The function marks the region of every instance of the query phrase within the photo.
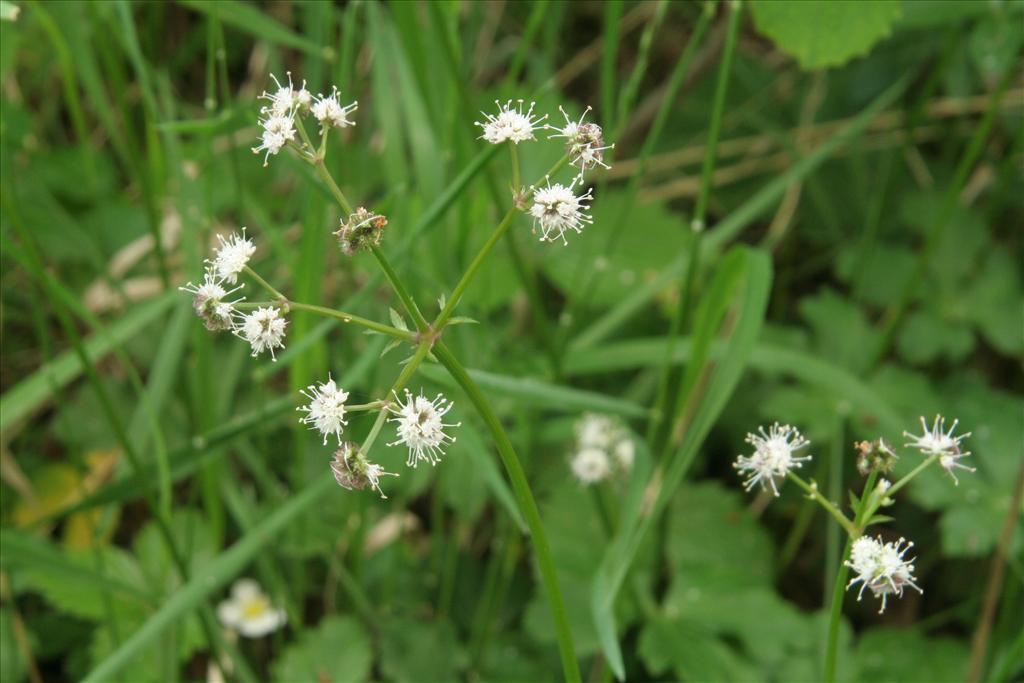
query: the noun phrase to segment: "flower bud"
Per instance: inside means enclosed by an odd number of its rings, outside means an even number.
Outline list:
[[[339,246],[344,254],[350,256],[361,250],[367,250],[380,244],[384,228],[388,222],[386,217],[369,211],[363,207],[359,207],[356,211],[349,216],[347,221],[341,220],[339,230],[333,233],[338,236]]]
[[[898,457],[887,442],[880,438],[873,441],[861,441],[853,444],[858,451],[857,464],[858,471],[865,476],[874,470],[884,474],[891,472]]]

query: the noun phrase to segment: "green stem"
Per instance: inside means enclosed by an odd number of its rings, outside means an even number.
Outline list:
[[[816,502],[824,508],[840,525],[849,535],[856,535],[857,529],[851,521],[822,494],[815,482],[809,484],[791,470],[786,476],[790,479],[804,490],[808,495],[810,499]]]
[[[684,398],[682,394],[684,388],[680,382],[678,391],[673,398],[671,390],[675,373],[672,361],[678,337],[687,327],[692,314],[694,285],[700,261],[707,209],[712,184],[725,101],[742,12],[742,3],[737,3],[730,13],[727,37],[718,74],[705,156],[703,161],[701,183],[691,225],[693,236],[683,288],[678,307],[672,319],[669,334],[669,339],[659,381],[655,406],[648,429],[648,434],[654,441],[654,453],[660,452],[669,442],[668,430],[663,428],[666,416],[675,415]]]
[[[579,683],[581,679],[569,622],[557,578],[554,562],[537,505],[530,488],[524,471],[508,436],[483,393],[443,342],[439,339],[434,346],[434,354],[461,387],[489,428],[529,529],[541,575],[554,621],[565,679],[571,683]]]
[[[884,496],[874,496],[874,490],[871,491],[871,503],[865,516],[865,521],[872,517],[879,507],[883,498],[890,498],[897,492],[907,484],[922,471],[940,458],[941,454],[935,454],[924,460],[909,473],[900,479],[886,490]]]
[[[383,271],[386,278],[402,302],[404,308],[413,319],[418,330],[424,331],[428,328],[428,324],[412,297],[387,259],[377,246],[371,246],[371,251]]]
[[[517,211],[516,207],[511,207],[488,240],[479,251],[448,299],[447,303],[435,321],[433,327],[437,331],[441,330],[454,311],[465,290],[494,247],[508,229]]]
[[[273,296],[277,300],[288,300],[285,296],[278,291],[264,279],[253,269],[249,265],[244,266],[244,271]]]
[[[518,146],[514,144],[509,144],[512,172],[512,186],[514,194],[520,192],[520,170]]]
[[[344,322],[353,324],[399,339],[412,342],[416,337],[415,333],[397,328],[342,311],[326,307],[289,301],[287,305],[290,309],[311,312],[324,316],[338,319]]]
[[[863,529],[865,518],[866,504],[873,491],[878,474],[877,470],[872,470],[862,491],[854,521],[854,531],[847,538],[833,588],[824,670],[826,683],[835,683],[838,635],[843,598],[846,588],[846,580],[848,576],[849,568],[845,563],[845,558],[849,556],[853,541],[859,536]]]

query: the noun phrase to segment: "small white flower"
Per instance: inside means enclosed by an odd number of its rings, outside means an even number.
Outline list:
[[[628,438],[624,438],[617,443],[612,451],[613,458],[615,459],[617,465],[623,470],[627,471],[631,470],[635,460],[635,446],[632,440]]]
[[[749,478],[745,480],[744,487],[748,492],[758,482],[764,490],[770,486],[775,496],[779,495],[776,480],[784,479],[790,470],[802,467],[802,462],[810,460],[811,456],[796,457],[795,452],[811,443],[804,438],[796,428],[775,422],[766,433],[763,427],[759,427],[759,434],[748,433],[745,441],[755,447],[755,452],[749,457],[739,456],[733,466],[741,473],[750,473]]]
[[[350,394],[337,386],[333,379],[329,377],[328,382],[317,385],[312,385],[300,392],[310,400],[308,406],[300,406],[297,410],[307,413],[304,417],[300,418],[301,423],[310,425],[323,434],[323,442],[326,446],[328,436],[333,433],[337,438],[340,446],[342,442],[341,436],[347,423],[345,419],[346,409],[344,404]]]
[[[931,429],[928,428],[924,416],[920,418],[923,434],[918,436],[905,431],[903,435],[913,440],[904,446],[916,448],[923,454],[927,456],[938,455],[940,465],[954,481],[955,485],[959,483],[953,469],[959,468],[971,472],[976,472],[975,468],[963,464],[957,461],[970,455],[971,451],[961,451],[960,442],[971,435],[971,432],[956,436],[952,436],[958,424],[958,419],[954,420],[948,431],[945,430],[945,420],[941,415],[936,415]]]
[[[581,174],[588,169],[600,166],[606,169],[611,169],[604,161],[604,151],[614,148],[614,144],[610,145],[604,145],[603,131],[599,125],[591,123],[584,123],[584,119],[591,109],[588,105],[578,121],[573,121],[560,105],[559,109],[566,121],[565,127],[560,128],[549,125],[545,127],[558,132],[549,136],[549,139],[561,137],[566,140],[567,153],[572,157],[571,163],[579,167]]]
[[[230,598],[220,603],[217,609],[218,618],[225,627],[235,630],[245,637],[256,638],[269,634],[283,626],[287,618],[285,611],[272,606],[268,598],[262,591],[258,583],[251,579],[240,579],[233,585]]]
[[[585,447],[578,451],[573,457],[570,464],[573,473],[579,481],[585,485],[590,485],[603,480],[611,474],[611,462],[605,450],[591,447]]]
[[[594,413],[585,413],[575,426],[577,441],[580,448],[594,448],[602,450],[609,450],[616,437],[618,427],[615,422],[610,416]]]
[[[585,224],[593,224],[593,218],[587,212],[590,208],[585,204],[592,199],[592,190],[588,189],[586,193],[578,196],[574,193],[575,180],[568,187],[557,183],[553,185],[549,184],[545,187],[533,188],[533,203],[528,211],[533,218],[534,232],[539,227],[541,231],[540,241],[553,241],[560,238],[566,246],[568,243],[564,236],[565,232],[570,229],[581,234]]]
[[[220,246],[215,252],[214,259],[208,263],[217,276],[227,282],[233,284],[237,282],[238,276],[248,263],[255,251],[254,242],[245,236],[246,227],[242,227],[242,234],[234,233],[225,238],[221,235],[217,235]]]
[[[444,432],[445,427],[459,427],[461,423],[443,423],[443,416],[449,412],[453,405],[452,401],[446,401],[440,392],[432,402],[421,394],[414,397],[407,388],[405,394],[406,400],[404,404],[395,396],[397,407],[389,405],[387,409],[394,415],[389,421],[398,422],[396,429],[398,439],[388,446],[403,444],[409,449],[407,465],[415,468],[420,460],[428,461],[432,465],[436,465],[446,446],[456,440]]]
[[[230,295],[242,289],[242,285],[226,291],[223,285],[223,281],[212,269],[204,272],[204,282],[198,286],[190,282],[178,289],[193,294],[193,307],[198,317],[202,319],[207,329],[211,331],[227,330],[231,328],[236,314],[235,304],[239,303],[244,297],[230,301],[224,300]]]
[[[260,307],[251,313],[242,317],[241,321],[236,323],[234,333],[245,340],[252,346],[252,356],[256,356],[261,352],[269,350],[275,361],[274,348],[284,348],[283,340],[287,323],[276,307]]]
[[[382,499],[387,499],[380,487],[380,476],[399,476],[394,473],[386,472],[382,466],[368,461],[357,445],[345,441],[334,454],[331,464],[332,471],[338,484],[348,490],[361,490],[369,486],[378,492]]]
[[[318,93],[318,99],[311,105],[311,112],[324,129],[333,126],[339,128],[345,128],[356,124],[352,121],[347,116],[358,108],[358,101],[342,107],[339,101],[339,93],[335,86],[331,95],[326,97]]]
[[[880,539],[863,536],[854,541],[852,545],[850,559],[843,563],[854,570],[858,574],[847,584],[847,590],[858,582],[862,584],[857,598],[860,602],[865,588],[870,588],[876,597],[881,597],[882,603],[879,613],[884,612],[888,595],[893,594],[902,597],[904,587],[909,586],[923,593],[922,589],[915,584],[913,558],[905,560],[904,555],[914,544],[901,538],[895,543],[882,543]]]
[[[286,116],[291,114],[293,110],[303,105],[308,106],[310,98],[310,93],[305,87],[305,80],[299,90],[295,90],[292,81],[290,72],[286,72],[288,79],[287,86],[282,85],[272,73],[271,77],[277,86],[277,90],[273,93],[264,92],[260,95],[260,99],[267,99],[271,105],[262,109],[277,116]]]
[[[481,112],[486,119],[486,123],[474,122],[484,130],[481,138],[492,144],[500,144],[507,141],[517,144],[524,141],[534,139],[534,131],[548,116],[534,117],[533,112],[535,103],[531,102],[527,111],[523,112],[524,100],[515,100],[516,104],[510,99],[502,106],[498,100],[494,101],[499,108],[498,114],[494,115]]]
[[[294,112],[283,114],[277,114],[270,110],[264,110],[266,118],[259,122],[262,129],[260,145],[251,149],[255,154],[265,150],[264,166],[268,165],[269,156],[278,154],[281,149],[289,142],[295,139]]]

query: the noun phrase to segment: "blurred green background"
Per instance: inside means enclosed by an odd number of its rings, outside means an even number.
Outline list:
[[[977,470],[954,486],[938,472],[927,471],[897,500],[887,532],[914,539],[921,587],[877,616],[874,602],[846,599],[839,662],[840,680],[965,680],[981,624],[990,629],[975,649],[974,678],[1004,682],[1024,677],[1024,536],[1018,524],[1024,455],[1024,188],[1022,166],[1024,4],[992,1],[756,2],[737,9],[694,2],[186,2],[0,2],[2,318],[0,639],[3,681],[79,681],[141,631],[146,636],[109,678],[127,681],[209,680],[215,657],[239,680],[553,680],[561,674],[554,632],[515,503],[482,423],[439,368],[425,366],[411,386],[451,392],[462,426],[443,463],[387,481],[389,499],[335,489],[310,507],[309,486],[327,476],[328,450],[296,420],[298,390],[332,372],[360,403],[379,397],[393,381],[402,352],[380,356],[383,341],[296,312],[277,362],[251,357],[243,342],[205,332],[178,286],[199,277],[214,234],[248,226],[260,272],[290,296],[386,321],[392,301],[370,258],[344,259],[328,236],[340,215],[309,167],[282,154],[263,169],[257,145],[258,94],[287,71],[316,94],[337,85],[346,101],[358,98],[357,126],[332,138],[327,163],[349,197],[389,215],[385,250],[424,308],[452,288],[508,203],[509,160],[477,139],[475,121],[499,99],[525,97],[556,122],[589,106],[615,148],[611,171],[595,174],[594,224],[567,246],[538,243],[521,217],[458,309],[481,323],[450,328],[445,338],[489,394],[524,461],[554,553],[585,680],[610,680],[591,611],[591,581],[661,454],[642,447],[634,473],[586,489],[570,475],[574,423],[585,410],[619,415],[643,440],[694,240],[689,224],[698,194],[729,11],[743,11],[729,82],[694,294],[699,301],[737,243],[773,264],[770,296],[735,387],[710,411],[679,486],[640,549],[613,609],[628,680],[818,681],[829,593],[841,543],[836,530],[791,487],[777,501],[743,493],[731,463],[756,425],[777,420],[799,426],[813,442],[810,475],[837,501],[858,486],[852,441],[882,436],[899,445],[920,414],[959,417]],[[288,626],[263,639],[231,642],[211,611],[240,576],[253,576],[288,614]],[[523,178],[539,177],[562,154],[558,144],[522,145]],[[373,458],[396,470],[405,455],[379,444]],[[174,565],[183,563],[197,579],[184,586]],[[992,619],[983,618],[986,592],[994,590]],[[171,557],[163,534],[171,535],[183,557]],[[677,364],[690,356],[685,342],[671,356]]]

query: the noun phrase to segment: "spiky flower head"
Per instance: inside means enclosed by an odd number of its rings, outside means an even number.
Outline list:
[[[556,132],[548,138],[564,138],[566,142],[566,152],[571,158],[571,163],[579,167],[581,174],[589,169],[600,166],[606,169],[611,169],[604,161],[604,151],[614,148],[614,144],[605,146],[602,127],[593,123],[585,123],[584,119],[592,108],[588,106],[577,122],[572,120],[560,105],[559,109],[566,121],[565,126],[561,128],[549,125],[545,127]]]
[[[857,467],[859,472],[865,476],[874,470],[884,474],[891,472],[898,458],[888,442],[881,438],[872,441],[861,441],[854,444],[858,452],[857,459]]]
[[[229,290],[223,286],[224,281],[212,270],[206,270],[204,274],[204,279],[201,285],[196,285],[190,282],[178,289],[193,294],[193,307],[198,317],[203,320],[206,328],[211,331],[227,330],[232,328],[233,322],[237,314],[235,307],[244,297],[230,301],[226,300],[228,296],[242,289],[242,285]]]
[[[784,479],[791,470],[802,467],[802,463],[811,459],[810,455],[797,457],[794,453],[810,444],[796,428],[775,422],[766,433],[763,427],[759,427],[758,434],[748,433],[745,441],[754,446],[755,450],[750,457],[739,455],[733,466],[744,476],[749,475],[744,484],[745,490],[750,491],[755,484],[760,484],[763,490],[770,487],[775,496],[779,495],[776,481]]]
[[[329,377],[328,382],[311,385],[300,393],[310,400],[308,405],[298,407],[297,410],[307,414],[299,419],[301,423],[310,425],[323,435],[323,442],[325,446],[329,435],[334,434],[341,445],[341,436],[347,423],[345,419],[346,409],[345,403],[349,395],[346,391],[338,387],[333,379]]]
[[[884,612],[888,595],[893,594],[902,597],[904,587],[909,586],[923,594],[922,589],[915,584],[913,559],[903,559],[906,553],[914,544],[901,538],[895,543],[883,543],[880,537],[877,539],[862,535],[852,543],[850,560],[843,561],[845,565],[853,569],[857,575],[847,584],[847,589],[858,583],[862,583],[857,597],[860,602],[865,588],[870,588],[875,596],[881,598],[882,604],[879,613]]]
[[[954,481],[955,485],[959,483],[953,469],[961,469],[971,472],[976,472],[975,468],[963,464],[958,461],[972,454],[970,451],[961,451],[960,442],[971,435],[970,432],[957,436],[953,435],[959,421],[955,419],[947,432],[945,428],[945,419],[940,415],[936,415],[930,431],[923,415],[920,419],[923,435],[917,436],[905,431],[903,435],[913,440],[904,445],[918,449],[925,456],[939,456],[938,461],[940,465]]]
[[[592,190],[577,196],[574,189],[578,178],[568,186],[557,183],[553,185],[549,181],[547,186],[533,188],[533,203],[530,207],[529,212],[533,219],[534,233],[539,226],[541,233],[540,240],[553,242],[560,238],[566,246],[568,243],[564,235],[568,229],[580,234],[585,226],[594,223],[587,204],[592,198]]]
[[[612,472],[611,462],[607,452],[601,449],[590,447],[585,447],[576,452],[570,462],[571,469],[576,478],[585,485],[590,485],[606,479]]]
[[[330,466],[338,484],[348,490],[363,490],[368,486],[379,493],[382,499],[387,499],[380,487],[380,477],[385,476],[399,476],[394,473],[387,472],[378,464],[369,462],[360,448],[351,442],[343,442],[335,452]]]
[[[218,233],[217,238],[220,245],[215,251],[214,259],[206,261],[217,277],[233,285],[237,281],[238,275],[242,272],[255,251],[254,242],[245,235],[246,228],[243,226],[241,234],[233,232],[226,238]]]
[[[262,109],[264,113],[282,117],[289,116],[296,110],[300,108],[308,108],[312,99],[310,92],[306,89],[304,80],[299,90],[294,89],[290,72],[286,72],[288,80],[287,85],[282,85],[275,75],[270,74],[277,88],[273,93],[263,92],[259,98],[267,100],[271,103]]]
[[[260,307],[246,315],[236,322],[234,330],[235,334],[247,341],[252,346],[252,356],[256,356],[264,351],[269,351],[275,361],[274,349],[284,347],[283,342],[287,320],[283,318],[278,308],[274,307]]]
[[[497,99],[495,103],[499,109],[497,115],[481,112],[485,118],[485,122],[474,122],[484,130],[481,138],[492,144],[500,144],[507,141],[517,144],[524,141],[535,139],[534,132],[548,116],[535,117],[533,113],[535,103],[531,102],[528,109],[524,112],[524,100],[519,99],[514,102],[510,99],[503,106]]]
[[[311,112],[321,125],[322,130],[332,127],[344,128],[356,125],[347,116],[358,109],[358,102],[354,101],[350,104],[342,106],[339,99],[340,95],[336,87],[333,87],[331,95],[318,94],[316,100],[311,107]]]
[[[288,113],[278,114],[268,109],[264,109],[264,118],[258,121],[261,129],[260,140],[260,145],[252,148],[253,153],[265,152],[264,167],[268,165],[270,155],[277,155],[282,148],[295,139],[294,111]]]
[[[340,220],[340,229],[332,233],[338,237],[339,247],[344,254],[350,256],[362,250],[367,250],[380,244],[384,229],[388,222],[387,217],[369,211],[363,207],[359,207],[355,212],[349,215],[348,220]]]
[[[443,429],[450,427],[459,427],[461,423],[444,423],[443,418],[453,406],[453,402],[447,401],[440,392],[433,400],[429,400],[422,394],[415,396],[406,388],[404,404],[395,396],[395,405],[388,404],[387,410],[394,415],[388,420],[396,423],[397,440],[388,445],[404,444],[409,450],[407,465],[415,468],[422,459],[435,466],[443,454],[445,446],[455,441],[455,437],[448,435]]]
[[[273,606],[256,581],[249,579],[239,579],[232,587],[230,598],[220,603],[217,609],[218,618],[225,627],[233,630],[248,638],[258,638],[273,632],[285,624],[287,617],[285,610]]]

